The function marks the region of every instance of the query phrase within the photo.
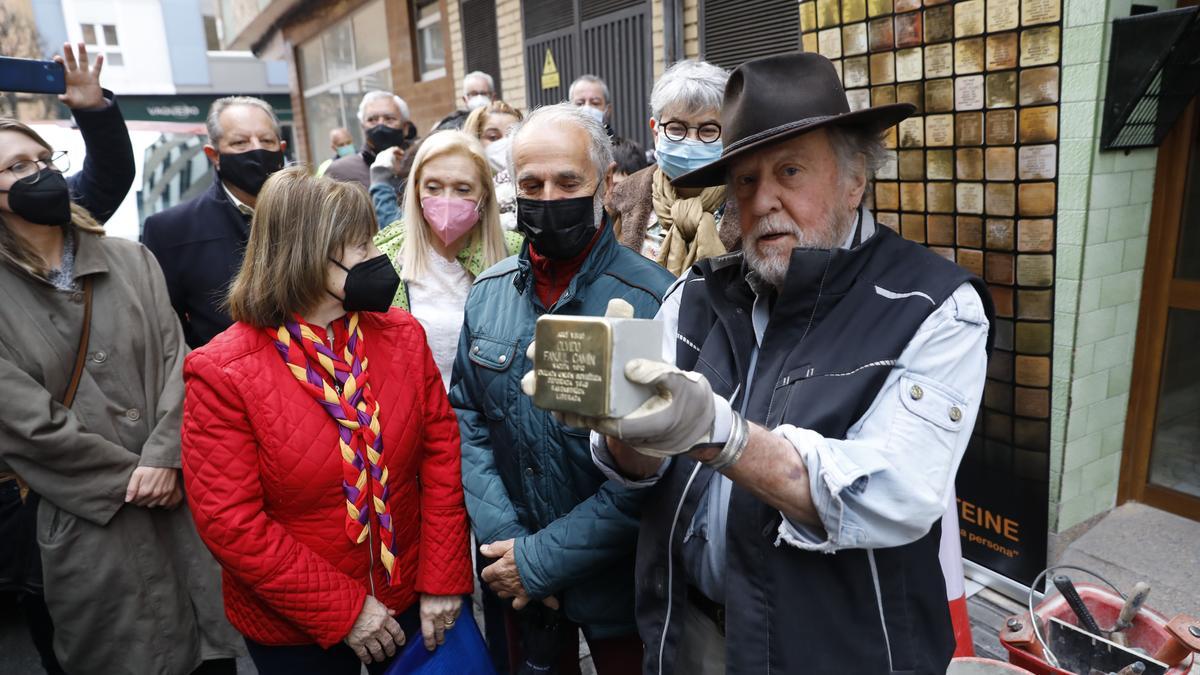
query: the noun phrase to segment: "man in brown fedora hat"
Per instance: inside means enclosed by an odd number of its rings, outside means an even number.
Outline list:
[[[728,185],[739,211],[743,250],[700,262],[669,290],[658,317],[668,325],[662,363],[636,359],[625,368],[628,379],[654,387],[660,393],[626,418],[566,420],[593,429],[593,459],[615,479],[650,490],[641,525],[636,576],[639,630],[646,644],[645,673],[944,673],[955,647],[938,558],[941,519],[972,430],[984,385],[992,308],[984,283],[957,266],[879,226],[863,201],[873,170],[885,155],[879,134],[914,112],[907,103],[851,111],[831,62],[806,52],[746,62],[730,75],[721,112],[726,144],[720,160],[675,179],[675,186]]]

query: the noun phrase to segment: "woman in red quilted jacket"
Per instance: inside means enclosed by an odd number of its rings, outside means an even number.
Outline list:
[[[370,242],[378,229],[370,201],[360,186],[310,177],[302,166],[274,173],[260,194],[243,265],[230,290],[229,307],[236,324],[186,359],[183,453],[186,492],[200,535],[223,568],[226,614],[245,639],[260,674],[357,674],[362,661],[372,673],[382,672],[419,626],[427,649],[434,649],[456,618],[472,582],[461,480],[458,428],[421,327],[407,312],[388,309],[399,280],[390,263]]]

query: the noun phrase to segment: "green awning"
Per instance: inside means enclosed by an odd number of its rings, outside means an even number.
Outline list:
[[[193,123],[204,123],[209,109],[213,101],[229,94],[213,95],[183,94],[179,95],[133,95],[117,96],[122,113],[127,120],[139,121]],[[273,107],[281,122],[288,123],[293,121],[290,94],[270,94],[259,96]]]

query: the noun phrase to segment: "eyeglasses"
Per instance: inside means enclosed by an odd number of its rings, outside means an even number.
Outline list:
[[[690,130],[696,130],[698,139],[705,144],[713,143],[719,141],[721,137],[722,129],[718,123],[707,123],[696,126],[691,126],[679,121],[670,121],[662,125],[662,129],[667,139],[678,142],[686,138]]]
[[[26,160],[20,160],[2,171],[11,173],[19,183],[28,184],[34,184],[39,180],[42,174],[40,172],[43,168],[60,173],[68,172],[70,165],[67,151],[63,150],[53,153],[48,159]]]

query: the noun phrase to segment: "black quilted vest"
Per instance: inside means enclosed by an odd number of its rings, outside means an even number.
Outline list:
[[[770,428],[789,423],[841,440],[874,401],[893,365],[923,321],[965,281],[975,285],[992,320],[992,305],[984,284],[956,265],[880,226],[875,235],[853,250],[794,250],[783,292],[774,302],[749,391],[742,391],[755,341],[751,317],[754,294],[747,282],[740,252],[698,263],[682,289],[677,356],[678,366],[705,374],[717,394],[731,398],[735,411],[746,402],[746,418]],[[775,546],[781,514],[734,484],[728,512],[725,581],[727,666],[729,673],[845,674],[850,673],[944,673],[955,647],[938,556],[940,525],[912,544],[886,549],[847,549],[830,554],[803,551],[785,544]],[[687,582],[681,561],[681,542],[706,488],[711,469],[679,457],[656,487],[645,509],[638,542],[637,609],[640,634],[646,643],[645,674],[671,673],[682,632]]]

